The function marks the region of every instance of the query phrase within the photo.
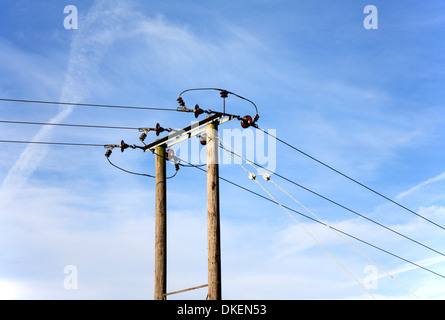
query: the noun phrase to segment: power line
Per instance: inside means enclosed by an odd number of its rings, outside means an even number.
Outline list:
[[[274,181],[271,179],[270,175],[261,172],[252,162],[241,155],[233,151],[233,149],[229,146],[228,146],[231,150],[229,150],[221,144],[226,144],[219,138],[220,143],[220,147],[227,152],[236,160],[235,156],[245,160],[247,162],[267,181],[271,182],[278,188],[315,217],[322,224],[330,229],[347,242],[350,246],[356,250],[371,262],[382,270],[395,281],[409,292],[415,296],[416,296],[413,292],[401,283],[395,279],[392,275],[381,266],[374,261],[351,243],[344,238],[329,225],[323,221],[310,210],[286,191]],[[248,173],[250,178],[257,182],[262,189],[292,218],[300,225],[304,228],[286,208],[284,208],[282,204],[278,202],[274,196],[259,182],[255,175],[249,171],[242,165],[241,161],[237,161],[240,166]],[[266,169],[263,166],[257,165],[260,167]],[[349,271],[345,269],[345,271],[349,273]],[[350,275],[355,279],[355,276]],[[314,237],[314,240],[318,242]],[[271,170],[265,169],[272,172]],[[362,284],[357,281],[360,285]]]
[[[0,140],[0,143],[10,143],[29,144],[34,144],[53,145],[72,146],[79,146],[98,147],[104,147],[107,145],[100,144],[80,143],[60,142],[48,142],[36,141],[8,140]]]
[[[152,178],[155,178],[155,176],[142,173],[139,173],[127,170],[120,167],[116,165],[112,162],[110,161],[109,157],[106,157],[109,163],[114,167],[124,172],[135,175],[144,176]]]
[[[344,240],[354,249],[359,253],[369,260],[372,263],[379,268],[400,285],[410,293],[416,297],[418,296],[399,281],[391,274],[380,265],[373,260],[367,255],[342,236],[341,234],[332,229],[330,225],[323,221],[313,212],[306,207],[299,201],[296,199],[289,193],[276,183],[276,182],[269,178],[268,180],[271,182],[278,188],[306,210],[310,213],[323,224],[331,230],[337,235]]]
[[[78,103],[68,102],[42,101],[44,100],[34,100],[14,99],[0,98],[0,101],[11,102],[35,103],[40,104],[49,104],[60,105],[79,106],[94,107],[113,108],[136,109],[146,110],[165,111],[177,111],[177,109],[171,108],[144,107],[140,106],[115,105],[101,104]]]
[[[426,248],[443,256],[445,256],[445,253],[443,253],[410,237],[403,234],[370,218],[335,201],[312,190],[284,176],[270,170],[252,161],[242,157],[246,161],[263,169],[305,190],[315,195],[352,213],[375,224],[404,238]],[[238,156],[241,157],[241,156],[231,151],[224,148],[226,151]]]
[[[114,164],[109,158],[111,154],[110,149],[109,150],[105,155],[109,163],[114,167],[124,172],[135,175],[144,176],[152,178],[155,178],[155,176],[143,173],[140,173],[124,169],[121,167]],[[174,177],[175,177],[179,170],[179,166],[175,164],[175,173],[168,177],[166,177],[166,179],[170,179]],[[155,156],[159,156],[159,155],[155,153],[154,152]]]
[[[270,182],[287,195],[308,212],[337,235],[345,241],[354,249],[383,271],[400,285],[413,295],[417,297],[414,293],[401,283],[395,279],[392,275],[363,252],[346,239],[339,233],[332,229],[330,225],[323,221],[312,211],[305,206],[299,201],[279,185],[268,175],[263,173],[255,166],[248,160],[241,155],[237,153],[229,146],[228,146],[231,150],[226,149],[222,144],[225,144],[223,140],[219,139],[221,143],[220,147],[230,154],[236,161],[235,155],[249,162],[252,167],[259,173],[257,174],[262,174],[264,179]],[[305,230],[304,226],[291,214],[283,206],[258,180],[259,179],[253,178],[267,194],[284,209],[287,214],[293,219]],[[240,160],[238,163],[251,177],[252,173],[244,168]],[[324,248],[310,233],[309,234],[312,238]],[[358,283],[358,284],[362,285],[355,277],[351,275]],[[332,255],[327,249],[328,254]],[[345,269],[349,274],[349,271]],[[334,258],[336,261],[338,260]]]
[[[381,197],[394,204],[415,215],[431,223],[444,230],[445,228],[437,223],[419,214],[403,205],[375,190],[354,179],[338,170],[316,158],[312,156],[281,139],[277,137],[258,127],[255,128],[274,138],[278,141],[286,145],[300,153],[313,160],[344,177],[366,189]]]
[[[30,100],[8,99],[0,98],[0,101],[19,102],[29,103],[52,104],[79,106],[81,106],[115,108],[136,109],[168,111],[179,111],[176,109],[141,107],[112,105],[96,104],[76,103],[62,102],[46,101]],[[317,159],[300,150],[284,141],[272,135],[260,128],[256,127],[256,128],[273,137],[282,143],[285,144],[308,157],[356,183],[391,202],[436,225],[444,229],[444,228],[418,214],[374,190],[355,180]],[[0,140],[0,143],[28,143],[54,145],[77,146],[86,146],[103,147],[107,145],[84,143],[54,142],[26,141],[8,140]],[[76,127],[108,128],[117,129],[136,129],[138,128],[124,127],[101,126],[91,125],[65,124],[47,123],[16,121],[9,121],[5,120],[0,122],[5,123],[30,124],[49,125],[71,126]],[[337,229],[332,228],[342,233],[366,244],[378,249],[391,255],[425,270],[445,278],[445,277],[437,273],[412,262],[387,251],[369,243]],[[220,179],[256,195],[273,203],[277,204],[276,202],[224,178],[220,177]],[[284,206],[290,210],[320,224],[321,222],[288,207]],[[191,165],[205,172],[207,171],[197,166]],[[243,98],[244,99],[250,101],[250,100]]]
[[[371,247],[405,262],[414,266],[420,269],[422,269],[428,272],[445,279],[445,275],[439,273],[418,264],[389,251],[371,243],[348,233],[332,226],[330,228],[351,238],[362,243]],[[219,179],[228,183],[238,188],[248,192],[256,196],[274,204],[279,205],[275,201],[245,187],[230,180],[220,176]],[[286,205],[282,205],[282,207],[287,209],[314,222],[318,223],[322,225],[327,226],[319,220],[298,211]],[[188,162],[178,158],[182,162],[188,164],[188,166],[193,167],[204,172],[208,172],[202,168],[197,165],[194,165]]]
[[[226,97],[228,93],[229,94],[233,95],[243,100],[247,101],[253,105],[257,115],[258,113],[258,109],[255,103],[249,99],[246,98],[238,94],[234,93],[233,92],[218,88],[192,88],[190,89],[183,90],[179,95],[180,98],[182,94],[186,92],[193,91],[194,91],[215,90],[221,92],[223,98],[224,97]]]
[[[97,125],[75,124],[58,123],[38,122],[20,121],[0,120],[0,123],[13,124],[37,125],[42,125],[59,126],[74,127],[91,128],[112,129],[136,130],[140,129],[139,128],[133,127],[111,126]]]
[[[326,248],[311,232],[302,224],[285,208],[283,206],[258,180],[253,173],[248,170],[242,165],[241,161],[237,161],[240,166],[248,173],[249,177],[253,180],[268,194],[270,198],[286,212],[303,230],[335,261],[354,281],[359,285],[373,298],[375,298],[371,293],[352,273],[333,255],[331,251]],[[222,145],[225,142],[218,138],[220,142],[220,147],[231,155],[236,162],[235,153],[228,150]],[[264,176],[266,180],[271,180],[269,176]],[[325,222],[324,225],[329,227]]]
[[[445,278],[445,276],[413,262],[400,256],[381,248],[366,241],[356,237],[348,233],[331,226],[332,229],[350,237],[356,240],[392,256],[408,263],[419,268],[434,274],[443,278]],[[63,142],[53,142],[31,141],[5,140],[0,140],[0,143],[9,143],[32,144],[57,145],[68,146],[76,146],[99,147],[104,147],[108,145],[96,144],[77,143]],[[262,195],[236,183],[223,177],[219,177],[219,179],[237,187],[272,203],[277,204],[276,202]],[[281,205],[285,208],[310,220],[320,224],[324,224],[318,220],[302,213],[296,210],[285,205]],[[192,164],[188,162],[178,158],[178,160],[185,163],[189,166],[200,170],[206,173],[206,170],[197,165]],[[121,170],[126,171],[133,174],[133,173],[119,167],[117,167]],[[134,173],[135,174],[146,176],[150,175]],[[110,162],[114,167],[114,164]],[[175,173],[176,175],[177,169]]]
[[[155,178],[155,176],[147,174],[130,171],[122,168],[118,166],[111,162],[109,158],[107,157],[108,162],[114,167],[118,169],[127,173],[135,175],[144,176],[151,178]],[[167,177],[166,178],[166,179],[170,179],[174,177],[175,177],[179,170],[177,168],[174,173],[171,176]]]
[[[111,145],[90,144],[84,143],[57,142],[52,142],[32,141],[28,141],[8,140],[0,140],[0,143],[9,143],[30,144],[36,144],[51,145],[72,146],[77,146],[98,147],[106,147]],[[124,169],[118,166],[111,162],[108,156],[106,158],[111,165],[120,170],[130,174],[144,176],[154,178],[154,176],[147,174],[134,172],[129,170]],[[178,170],[177,166],[175,172],[175,173],[166,179],[170,179],[177,175]]]

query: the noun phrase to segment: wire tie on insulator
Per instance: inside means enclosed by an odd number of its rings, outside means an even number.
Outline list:
[[[155,131],[157,129],[155,128],[138,128],[139,133],[140,132],[143,132],[147,134],[147,133],[151,131]]]
[[[191,110],[184,106],[183,107],[179,107],[176,109],[177,111],[188,112],[194,112],[194,110]]]
[[[143,132],[139,138],[140,141],[143,142],[144,142],[145,138],[146,140],[147,134],[148,133]]]
[[[193,110],[188,109],[185,105],[184,101],[183,101],[182,97],[178,97],[178,99],[177,100],[180,106],[175,110],[180,111],[189,112],[193,112]]]
[[[147,136],[148,132],[153,131],[156,129],[154,128],[138,128],[138,131],[143,133],[141,135],[139,138],[141,142],[144,142]]]
[[[112,145],[103,145],[105,146],[103,147],[108,149],[106,153],[105,152],[105,156],[108,158],[111,155],[112,151],[112,149],[116,147],[121,147],[118,145],[114,144]]]
[[[256,180],[256,175],[253,173],[249,172],[249,179],[254,180]]]
[[[138,128],[139,132],[144,132],[140,135],[139,139],[145,146],[145,142],[144,142],[147,137],[147,134],[150,130],[150,128],[146,129],[148,128]]]

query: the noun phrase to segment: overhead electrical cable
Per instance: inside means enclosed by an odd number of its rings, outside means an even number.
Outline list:
[[[178,111],[178,109],[158,108],[127,106],[114,105],[96,104],[77,103],[48,101],[30,100],[8,99],[0,98],[0,101],[47,104],[53,104],[77,106],[99,107],[110,108],[140,109],[147,110],[172,111]],[[251,125],[292,148],[329,168],[375,193],[411,212],[431,222],[431,221],[419,215],[413,211],[401,205],[353,179],[313,157],[307,154],[284,141],[272,135],[255,125]],[[0,143],[29,143],[54,145],[77,146],[82,146],[107,147],[107,145],[98,144],[82,143],[56,142],[26,141],[10,140],[0,140]],[[415,266],[444,278],[445,276],[433,271],[376,246],[335,228],[331,227],[333,229],[354,239],[391,255]],[[323,224],[323,223],[311,217],[279,203],[251,190],[226,179],[220,177],[218,178],[262,198],[307,218],[315,222]],[[137,128],[88,125],[64,124],[17,121],[11,121],[3,120],[2,123],[32,124],[47,125],[54,125],[80,127],[124,129],[139,129]],[[185,90],[181,93],[193,90],[217,90],[226,92],[248,101],[254,105],[257,111],[256,105],[252,101],[233,93],[217,88],[198,88]],[[189,164],[191,166],[195,167],[204,172],[207,171],[195,165]],[[137,174],[137,173],[130,172],[130,173]],[[129,172],[121,168],[120,169]]]
[[[258,114],[258,109],[255,103],[252,101],[240,95],[227,90],[222,89],[218,88],[190,88],[192,89],[187,89],[183,91],[179,94],[179,97],[181,97],[183,93],[191,91],[197,91],[214,90],[218,91],[224,94],[230,94],[235,96],[243,100],[247,101],[253,105],[255,109],[257,114]]]
[[[335,230],[347,236],[373,248],[383,252],[418,268],[426,271],[440,277],[445,279],[445,275],[441,274],[416,263],[387,250],[373,244],[332,226],[330,227]],[[5,140],[0,140],[0,143],[36,144],[68,146],[104,147],[108,145],[98,144],[74,143],[68,142],[53,142],[31,141]],[[269,202],[276,204],[274,201],[260,194],[234,182],[223,177],[220,177],[220,180],[224,181],[234,186],[252,194]],[[321,222],[290,207],[282,205],[287,209],[310,220],[321,224]],[[182,159],[178,159],[182,162],[186,163],[188,166],[193,167],[206,173],[206,170],[197,165],[192,164]]]
[[[417,298],[418,298],[412,291],[400,282],[391,274],[362,251],[355,246],[338,232],[335,230],[328,224],[320,218],[312,211],[305,206],[299,201],[280,186],[267,174],[262,174],[260,170],[252,164],[252,162],[247,160],[241,155],[237,153],[221,139],[219,139],[220,142],[232,150],[229,150],[221,144],[221,148],[230,154],[235,161],[248,172],[244,167],[241,162],[236,160],[235,155],[247,161],[257,172],[263,176],[266,181],[269,181],[275,185],[275,186],[292,199],[303,208],[318,220],[320,221],[320,223],[332,231],[338,236],[342,239],[350,246],[359,253],[389,276],[392,279],[406,290],[411,294]],[[277,202],[270,192],[266,190],[264,186],[260,184],[258,180],[254,179],[269,195],[271,197]],[[300,224],[284,207],[283,209],[299,224]],[[283,206],[280,204],[281,208]]]
[[[296,219],[294,215],[290,214],[288,210],[265,188],[257,179],[253,179],[271,198],[275,202],[305,231],[331,258],[361,287],[375,300],[375,296],[364,286],[364,284],[359,281],[330,251],[311,233],[307,228]]]
[[[399,232],[393,229],[358,212],[335,201],[312,190],[299,184],[292,180],[284,176],[270,170],[258,164],[239,155],[237,155],[243,158],[247,162],[252,164],[250,165],[255,165],[283,179],[311,193],[327,201],[340,207],[341,208],[346,210],[362,218],[383,228],[400,236],[421,246],[425,248],[441,255],[445,257],[445,253],[437,250],[414,239]]]
[[[109,163],[114,167],[124,172],[135,175],[144,176],[152,178],[155,178],[155,176],[150,175],[142,173],[139,173],[127,170],[120,167],[116,165],[112,162],[110,161],[109,157],[106,157]]]
[[[443,275],[425,267],[382,248],[371,243],[339,229],[331,226],[332,229],[345,235],[351,238],[375,249],[392,256],[400,260],[440,277],[445,279],[445,275]],[[241,185],[230,180],[220,176],[219,179],[234,186],[260,198],[267,201],[277,205],[273,200],[250,189]],[[286,209],[306,218],[307,219],[317,223],[322,224],[320,221],[297,210],[285,205],[281,205]],[[193,167],[205,173],[208,172],[204,169],[201,166],[193,164],[182,159],[178,158],[179,161],[186,163],[189,167]]]
[[[53,145],[72,146],[78,146],[97,147],[105,147],[106,145],[101,144],[81,143],[61,142],[52,142],[32,141],[12,140],[0,140],[0,143],[9,143],[28,144],[34,144]]]
[[[114,167],[124,172],[135,175],[143,176],[151,178],[155,178],[155,176],[143,173],[140,173],[124,169],[121,167],[116,165],[107,157],[108,162]],[[170,176],[165,178],[167,179],[170,179],[174,177],[175,177],[178,172],[178,170],[174,170],[176,171]]]
[[[306,233],[337,263],[350,277],[360,286],[374,299],[376,298],[372,294],[353,274],[334,256],[332,252],[325,247],[312,233],[291,214],[256,178],[252,173],[243,166],[241,162],[236,160],[236,159],[232,153],[230,154],[236,162],[237,161],[240,166],[247,172],[250,179],[255,181],[269,196],[270,198],[286,212],[288,216],[292,218],[303,230]],[[218,136],[219,142],[223,143],[221,139],[220,140]],[[223,150],[227,151],[224,147]]]
[[[261,131],[298,152],[313,160],[322,165],[353,182],[368,190],[390,202],[413,214],[422,219],[444,230],[445,228],[437,223],[423,216],[390,198],[375,190],[354,179],[340,171],[312,156],[301,150],[281,139],[271,134],[265,130],[256,126],[257,129]]]
[[[29,141],[9,140],[0,140],[0,143],[9,143],[30,144],[55,145],[64,146],[76,146],[97,147],[106,147],[110,145],[93,144],[85,143],[81,143],[59,142],[51,142],[33,141]],[[139,173],[127,170],[120,167],[116,165],[110,161],[109,157],[107,157],[108,162],[113,166],[127,173],[154,178],[154,176],[142,173]],[[170,176],[165,179],[169,179],[172,178],[177,174],[178,170],[175,170],[175,173],[171,176]]]
[[[305,206],[280,186],[272,179],[269,179],[275,186],[292,199],[298,204],[311,214],[324,225],[331,230],[338,236],[341,238],[362,255],[381,270],[398,284],[406,290],[415,297],[418,298],[418,296],[411,290],[403,284],[385,269],[366,254],[355,246],[349,241],[343,237],[340,233],[333,229],[331,225],[328,224],[321,219],[312,211]]]
[[[110,164],[120,170],[127,173],[135,175],[144,176],[152,178],[156,178],[156,176],[151,175],[143,173],[140,173],[128,170],[116,165],[109,159],[111,155],[114,148],[120,148],[122,153],[125,149],[129,148],[134,149],[138,147],[134,145],[132,146],[127,144],[122,140],[120,145],[110,145],[104,146],[108,148],[107,153],[106,151],[105,156]],[[170,179],[174,177],[175,177],[179,170],[179,165],[178,166],[175,161],[175,172],[172,176],[166,177],[166,179]],[[161,157],[162,159],[162,156],[153,151],[152,153],[157,157]],[[167,160],[167,157],[164,157],[164,160]]]
[[[139,128],[133,127],[113,126],[97,125],[77,124],[55,123],[41,122],[19,121],[4,120],[0,120],[0,123],[11,124],[15,124],[36,125],[43,125],[56,126],[75,127],[90,128],[111,129],[136,130],[140,129]]]
[[[71,106],[97,107],[108,108],[112,108],[135,109],[144,110],[167,111],[177,111],[177,109],[173,108],[146,107],[140,106],[115,105],[101,104],[80,103],[66,102],[45,101],[41,100],[34,100],[14,99],[0,98],[0,101],[11,102],[33,103],[40,104],[66,105]]]

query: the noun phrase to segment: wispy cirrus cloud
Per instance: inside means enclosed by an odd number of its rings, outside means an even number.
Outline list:
[[[396,197],[397,200],[399,200],[419,190],[424,187],[429,185],[440,181],[445,179],[445,172],[442,173],[432,178],[426,180],[422,182],[411,188],[410,189],[398,194]]]
[[[121,1],[114,1],[114,6],[105,1],[97,1],[81,21],[82,27],[73,35],[68,62],[66,66],[65,77],[60,94],[60,101],[77,103],[88,97],[91,91],[101,60],[107,49],[115,40],[115,36],[120,34],[117,29],[120,25],[115,23],[123,10]],[[1,185],[0,192],[0,205],[5,205],[22,187],[30,176],[40,165],[48,150],[47,146],[29,144],[23,151],[18,159],[9,170]],[[60,123],[69,117],[73,110],[73,106],[64,106],[47,122],[52,123]],[[54,127],[50,126],[43,126],[30,140],[35,141],[48,141],[51,137]],[[26,54],[22,53],[22,58],[26,61]],[[39,83],[38,78],[34,83]]]
[[[88,13],[82,10],[78,31],[68,31],[72,38],[68,64],[56,67],[65,75],[57,88],[60,100],[73,101],[108,99],[107,102],[171,104],[180,90],[192,87],[214,85],[241,92],[250,91],[248,97],[261,104],[261,126],[267,123],[279,129],[278,135],[323,160],[360,178],[371,176],[416,137],[417,131],[392,118],[383,121],[394,101],[390,92],[378,86],[364,85],[344,78],[348,72],[333,73],[331,51],[327,50],[324,60],[297,54],[307,42],[299,24],[299,42],[297,46],[288,45],[295,39],[281,38],[286,44],[271,38],[283,29],[256,16],[251,18],[261,23],[260,30],[270,29],[268,36],[257,31],[259,27],[244,23],[249,13],[243,12],[209,24],[210,19],[218,20],[218,14],[197,23],[172,6],[163,16],[163,5],[150,4],[150,10],[135,10],[125,1],[95,1]],[[18,289],[25,291],[31,286],[39,289],[17,297],[76,297],[81,298],[152,297],[152,241],[153,213],[151,184],[120,172],[106,171],[96,154],[70,149],[61,162],[62,151],[53,147],[50,158],[46,148],[28,146],[7,174],[2,187],[2,196],[15,197],[3,212],[14,221],[3,220],[8,227],[1,240],[14,241],[11,245],[1,247],[4,264],[9,268],[0,281],[7,287],[19,283]],[[349,279],[327,255],[318,255],[316,244],[296,227],[285,227],[288,218],[256,199],[239,200],[236,188],[224,209],[224,289],[228,297],[257,298],[335,297],[361,295],[363,290],[340,290]],[[170,216],[170,289],[175,290],[205,282],[205,208],[199,207],[205,202],[192,185],[185,168],[169,186]],[[305,222],[306,227],[340,256],[357,277],[364,278],[363,268],[370,262],[343,255],[345,245],[341,239],[323,226]],[[330,209],[325,211],[338,227],[377,243],[385,243],[390,250],[400,243],[384,237],[385,233],[357,220],[339,220]],[[68,263],[77,264],[81,275],[79,292],[67,292],[62,285],[62,267]],[[289,168],[289,178],[301,179],[305,169],[296,164],[292,154],[286,153],[280,160],[280,171]],[[79,115],[68,106],[47,117],[51,122],[61,122]],[[89,109],[88,117],[76,120],[98,122],[110,120],[122,125],[126,113],[95,119],[95,113]],[[54,84],[54,80],[45,78],[40,71],[29,76],[36,80],[35,89]],[[55,131],[51,128],[43,128],[31,137],[36,140],[55,139]],[[130,153],[124,153],[125,159],[131,168],[151,171],[146,161],[139,168],[130,159]],[[317,187],[329,187],[337,183],[322,176]],[[351,73],[379,68],[353,64]],[[150,114],[141,118],[129,116],[124,120],[154,122]],[[93,168],[79,165],[86,157],[100,164]],[[30,52],[20,52],[13,67],[21,66],[17,60],[30,58]],[[419,230],[416,224],[396,225],[406,231]],[[77,130],[75,136],[65,136],[68,140],[87,136],[87,131]],[[301,200],[319,214],[318,203]],[[39,178],[27,187],[27,182],[39,168]],[[329,38],[319,37],[320,51]],[[443,208],[427,207],[428,212],[443,212]],[[180,19],[168,15],[173,11],[182,14]],[[307,16],[307,10],[298,7],[298,14]],[[49,259],[34,264],[38,255]],[[147,3],[132,1],[141,9]],[[195,297],[204,298],[205,292],[198,291]],[[320,171],[306,170],[311,177]],[[305,29],[314,27],[307,19]],[[293,13],[288,20],[299,21]],[[342,55],[335,60],[350,61]],[[46,171],[52,163],[58,167]],[[73,183],[73,175],[82,183]],[[343,188],[336,184],[335,189],[344,192]],[[67,166],[67,159],[77,165]],[[28,67],[36,59],[28,59]],[[48,187],[47,181],[58,183]],[[165,115],[156,115],[156,122]],[[363,55],[354,51],[350,56]],[[194,6],[187,2],[187,10]],[[236,172],[227,170],[224,175]]]

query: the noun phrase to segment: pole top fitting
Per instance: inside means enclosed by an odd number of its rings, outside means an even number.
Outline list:
[[[227,98],[229,93],[229,92],[225,90],[221,90],[220,92],[221,98]]]

